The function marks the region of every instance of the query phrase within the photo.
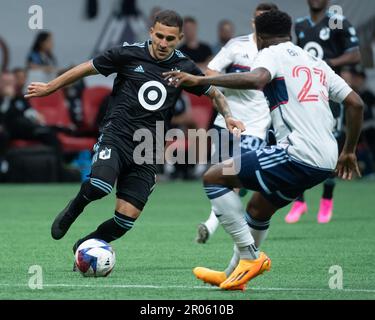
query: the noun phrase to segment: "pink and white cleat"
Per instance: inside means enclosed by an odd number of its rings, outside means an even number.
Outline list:
[[[333,212],[333,199],[326,199],[322,198],[320,202],[320,208],[317,217],[318,223],[326,223],[330,222]]]
[[[285,217],[285,222],[288,223],[294,223],[298,222],[301,216],[301,215],[305,214],[308,210],[306,202],[299,201],[295,201],[292,206],[291,210],[289,212]]]

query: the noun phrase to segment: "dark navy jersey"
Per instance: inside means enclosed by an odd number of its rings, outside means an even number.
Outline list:
[[[297,45],[319,58],[325,60],[336,58],[347,52],[359,49],[359,41],[355,29],[345,17],[338,15],[332,16],[331,14],[327,13],[323,19],[319,23],[315,24],[309,16],[297,19],[295,23],[295,31],[297,39]],[[332,19],[333,26],[334,25],[342,22],[342,28],[330,28],[330,19]]]
[[[160,61],[153,58],[149,51],[150,40],[143,43],[127,44],[112,48],[93,59],[93,65],[98,72],[106,76],[116,72],[117,74],[109,101],[108,108],[103,123],[102,133],[106,136],[110,135],[115,141],[127,141],[128,146],[133,139],[134,132],[138,129],[149,129],[155,137],[156,121],[163,121],[167,126],[173,114],[176,101],[180,95],[182,89],[169,86],[162,75],[165,71],[178,70],[198,75],[203,75],[200,69],[188,58],[178,50],[174,50],[167,59]],[[209,91],[210,86],[197,86],[183,89],[197,95],[202,95]]]

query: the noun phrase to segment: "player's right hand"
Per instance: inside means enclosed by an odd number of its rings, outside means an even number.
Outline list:
[[[345,180],[351,180],[354,172],[361,178],[361,174],[358,166],[357,159],[355,153],[350,153],[342,152],[339,157],[335,172],[337,176]]]
[[[192,75],[188,73],[177,71],[171,71],[169,72],[165,72],[162,74],[165,78],[164,79],[169,82],[167,83],[171,86],[177,87],[181,86],[181,85],[190,87],[199,85],[199,77]]]
[[[239,120],[235,119],[231,117],[226,117],[225,120],[227,128],[234,136],[239,137],[241,136],[241,132],[245,131],[245,125]]]
[[[51,92],[47,83],[39,82],[33,82],[28,86],[26,95],[24,97],[26,98],[41,97],[49,95]]]

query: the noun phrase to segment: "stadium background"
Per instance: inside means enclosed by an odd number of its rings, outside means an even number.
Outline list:
[[[221,229],[207,245],[199,246],[194,241],[196,226],[210,210],[199,180],[186,182],[176,181],[160,183],[135,229],[120,242],[114,244],[119,259],[113,274],[107,279],[85,279],[70,272],[72,262],[71,245],[79,235],[93,228],[112,212],[113,196],[93,204],[64,240],[58,243],[51,240],[49,233],[50,224],[55,215],[78,189],[79,184],[22,184],[0,184],[0,230],[4,247],[1,253],[0,292],[0,299],[211,299],[375,299],[374,249],[375,209],[373,198],[375,185],[369,178],[350,182],[340,182],[338,186],[334,219],[326,226],[319,226],[314,219],[321,188],[314,188],[307,196],[307,201],[311,202],[310,213],[298,225],[286,225],[283,220],[288,208],[281,210],[273,221],[269,239],[263,247],[275,261],[273,271],[254,281],[254,285],[247,292],[223,292],[200,284],[192,277],[191,268],[200,264],[220,269],[223,265],[222,257],[230,257],[231,242]],[[117,0],[99,0],[99,10],[96,19],[85,20],[86,1],[68,1],[46,0],[37,2],[43,9],[43,27],[53,33],[55,45],[54,50],[60,69],[90,58],[108,19],[116,6]],[[234,0],[230,1],[198,0],[182,1],[138,0],[138,8],[146,17],[154,6],[175,9],[182,15],[193,15],[199,23],[199,39],[213,45],[217,40],[217,23],[224,18],[234,21],[237,35],[249,33],[249,17],[259,1]],[[3,1],[0,13],[0,35],[8,45],[10,56],[9,69],[24,65],[26,57],[37,31],[28,28],[29,7],[35,3],[27,0]],[[372,0],[344,1],[332,2],[342,6],[344,14],[359,32],[370,87],[375,91],[375,73],[373,67],[375,4]],[[279,0],[274,2],[295,19],[308,14],[307,1]],[[28,271],[31,265],[41,265],[44,271],[44,290],[31,290],[28,285],[31,275]],[[344,273],[344,290],[329,290],[330,266],[340,265]],[[103,83],[101,79],[86,83],[89,86]],[[140,41],[146,35],[139,33]]]
[[[116,7],[118,0],[99,0],[99,9],[97,17],[91,20],[85,19],[86,1],[82,0],[77,1],[67,0],[63,2],[56,0],[42,0],[37,3],[27,0],[20,0],[16,1],[5,1],[2,5],[4,9],[0,11],[0,25],[1,35],[9,45],[11,53],[11,68],[24,63],[26,54],[37,31],[28,29],[28,22],[30,15],[28,11],[30,6],[34,4],[41,5],[44,11],[44,29],[50,30],[55,36],[55,53],[61,67],[79,63],[89,57],[98,39],[107,19]],[[228,1],[205,0],[204,3],[198,0],[184,1],[177,0],[172,3],[168,0],[140,0],[136,2],[142,14],[147,16],[152,8],[156,6],[174,9],[184,16],[189,15],[194,16],[199,24],[199,37],[204,41],[212,44],[216,42],[217,34],[217,23],[223,19],[231,19],[235,25],[237,35],[247,34],[249,30],[249,18],[259,1],[232,0],[229,5]],[[356,2],[348,0],[331,1],[331,5],[338,4],[343,8],[343,13],[356,28],[360,36],[362,47],[371,46],[371,37],[373,38],[375,26],[375,3],[370,0],[360,0]],[[308,9],[305,1],[283,0],[275,0],[274,3],[291,15],[293,19],[308,15]]]

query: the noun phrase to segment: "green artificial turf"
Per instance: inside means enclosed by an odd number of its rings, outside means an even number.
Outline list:
[[[351,182],[340,182],[335,192],[335,211],[331,224],[319,225],[316,221],[321,185],[305,193],[310,210],[297,224],[287,225],[283,219],[290,206],[279,211],[272,220],[269,236],[261,248],[272,260],[272,270],[252,280],[245,292],[225,291],[204,284],[193,277],[192,270],[195,266],[204,266],[220,270],[225,267],[232,254],[232,241],[222,228],[204,245],[194,243],[197,224],[206,218],[211,208],[199,182],[185,182],[159,183],[144,211],[132,230],[121,239],[113,243],[117,258],[117,263],[111,275],[106,278],[85,278],[71,271],[73,263],[72,244],[80,237],[95,229],[97,225],[113,215],[114,195],[91,204],[62,240],[56,241],[50,237],[50,226],[55,216],[78,191],[80,185],[0,185],[0,232],[1,238],[0,263],[0,299],[231,299],[375,299],[375,182],[355,181]],[[330,266],[339,265],[343,272],[343,290],[329,289]],[[43,274],[43,289],[30,289],[28,284],[33,274],[27,273],[32,265],[41,266]]]

